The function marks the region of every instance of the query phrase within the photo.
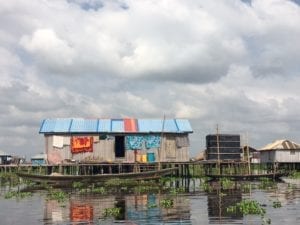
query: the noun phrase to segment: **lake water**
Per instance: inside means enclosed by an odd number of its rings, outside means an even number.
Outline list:
[[[300,224],[300,187],[278,182],[270,186],[266,185],[262,185],[258,182],[246,183],[236,183],[229,188],[224,189],[220,187],[220,183],[211,183],[206,187],[198,178],[192,180],[181,180],[167,184],[171,187],[180,188],[180,192],[169,192],[159,191],[155,193],[125,193],[119,192],[115,194],[98,194],[87,192],[80,193],[74,190],[63,190],[69,195],[65,201],[50,200],[46,190],[38,190],[34,191],[32,196],[28,196],[24,198],[17,198],[5,199],[5,193],[12,189],[7,186],[2,186],[0,190],[0,225],[7,225],[23,224],[30,225],[47,225],[54,224],[61,225],[70,224],[74,225],[93,224],[147,225],[162,224],[268,224],[267,220],[274,225]],[[253,199],[259,202],[266,211],[263,219],[260,215],[249,215],[245,216],[240,213],[227,212],[227,208],[243,200],[244,199]],[[109,208],[120,208],[120,214],[115,218],[104,218],[104,211]],[[173,206],[167,209],[161,205],[162,201],[167,199],[172,200]],[[281,207],[274,208],[274,202],[280,202]],[[21,187],[13,187],[14,190]]]

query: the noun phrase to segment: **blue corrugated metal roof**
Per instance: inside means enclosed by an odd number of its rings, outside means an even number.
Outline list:
[[[179,132],[178,128],[174,119],[166,119],[164,125],[164,132]]]
[[[123,119],[112,119],[111,122],[111,132],[124,132],[124,123]]]
[[[40,130],[41,133],[54,132],[69,132],[70,127],[71,125],[72,119],[66,118],[59,118],[55,119],[48,119],[44,120],[42,126]]]
[[[73,132],[97,132],[98,128],[98,120],[96,119],[73,119],[72,122],[70,129],[71,134]]]
[[[162,132],[163,126],[163,120],[159,119],[138,119],[138,131],[143,133],[144,132]]]
[[[98,132],[102,132],[106,133],[107,132],[111,132],[111,120],[109,119],[99,119],[98,128]]]
[[[184,119],[177,119],[175,120],[177,125],[179,131],[180,130],[182,132],[193,132],[192,128],[188,120]]]
[[[126,133],[124,127],[124,119],[100,119],[64,118],[58,118],[56,119],[47,119],[43,120],[40,130],[40,133]],[[189,133],[193,132],[190,124],[188,120],[184,119],[167,119],[164,121],[161,119],[137,119],[137,133],[159,133],[163,132],[172,133]]]

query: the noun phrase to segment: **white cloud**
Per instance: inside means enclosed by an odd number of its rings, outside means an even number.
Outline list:
[[[45,117],[112,117],[127,116],[152,118],[156,117],[161,118],[165,113],[167,117],[186,117],[191,119],[195,132],[192,139],[193,151],[203,148],[204,138],[207,133],[213,132],[217,122],[224,131],[245,133],[249,132],[255,146],[260,147],[282,135],[300,142],[298,134],[300,123],[297,119],[300,112],[299,102],[300,28],[300,6],[292,1],[282,0],[252,0],[249,4],[239,0],[220,1],[176,0],[150,1],[146,0],[138,1],[129,0],[119,1],[78,0],[56,1],[40,0],[24,1],[11,0],[0,2],[0,71],[1,75],[0,90],[0,125],[2,126],[0,144],[2,150],[22,153],[21,145],[27,146],[28,152],[41,152],[43,147],[42,137],[38,135],[39,123]],[[18,142],[11,144],[4,140],[13,140],[17,136]]]
[[[37,62],[40,62],[45,65],[50,65],[50,63],[52,67],[57,67],[59,68],[65,66],[71,66],[73,62],[75,55],[74,51],[70,45],[64,40],[57,37],[56,33],[50,29],[37,29],[30,37],[26,35],[22,37],[20,43],[26,50],[30,52]]]

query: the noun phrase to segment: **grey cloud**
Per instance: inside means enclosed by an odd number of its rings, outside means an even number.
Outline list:
[[[141,118],[162,118],[164,114],[168,117],[188,117],[191,121],[194,133],[191,137],[193,156],[205,147],[205,135],[214,132],[217,123],[222,131],[232,133],[249,133],[251,146],[260,147],[277,138],[288,137],[300,142],[300,138],[297,132],[300,128],[299,113],[299,72],[300,6],[292,1],[253,0],[249,1],[157,1],[113,1],[109,3],[101,1],[78,0],[60,1],[11,1],[0,2],[0,72],[1,76],[0,89],[0,149],[8,152],[32,154],[44,151],[43,138],[38,132],[41,119],[55,117],[116,117],[129,116]]]

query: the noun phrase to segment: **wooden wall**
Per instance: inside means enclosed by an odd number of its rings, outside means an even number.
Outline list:
[[[272,163],[273,162],[291,163],[296,162],[300,163],[300,150],[270,150],[268,151],[261,151],[260,154],[261,163],[268,162]]]
[[[85,135],[94,137],[93,150],[92,152],[88,152],[72,154],[71,150],[70,139],[70,135],[62,135],[65,139],[63,147],[59,148],[53,146],[53,135],[45,135],[45,145],[48,162],[50,164],[59,164],[68,160],[74,160],[84,162],[113,162],[117,160],[115,156],[115,141],[113,137],[109,139],[103,140],[99,140],[99,135]],[[136,151],[138,155],[147,155],[147,153],[154,153],[156,162],[160,158],[160,162],[182,162],[189,161],[189,146],[178,147],[176,143],[176,136],[173,134],[164,134],[163,138],[159,158],[159,148],[147,149],[142,149]],[[118,159],[118,162],[134,162],[137,158],[136,154],[134,150],[125,150],[125,158]],[[181,138],[183,136],[188,137],[186,133],[185,135],[180,134]]]

